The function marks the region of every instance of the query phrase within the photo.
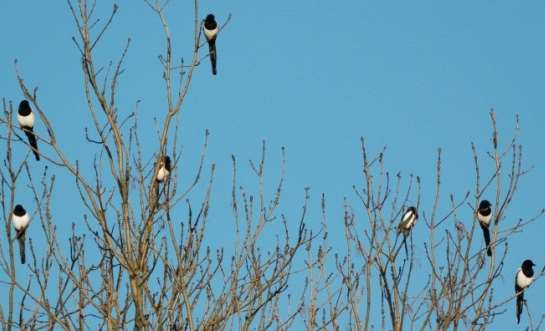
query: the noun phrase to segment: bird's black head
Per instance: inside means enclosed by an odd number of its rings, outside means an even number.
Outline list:
[[[205,22],[215,22],[215,16],[212,14],[208,14],[206,17]]]
[[[490,208],[492,206],[490,202],[487,200],[482,200],[479,205],[479,209],[481,210]]]
[[[217,24],[215,20],[215,18],[213,14],[208,14],[204,22],[204,28],[208,30],[213,30],[217,28]]]
[[[171,160],[169,156],[164,156],[164,165],[166,169],[170,171],[171,169]]]
[[[31,110],[29,102],[26,100],[22,100],[19,105],[18,112],[21,116],[26,116],[30,114],[31,112]]]
[[[532,260],[526,259],[522,264],[521,268],[523,272],[526,276],[531,277],[533,276],[534,272],[532,267],[535,266],[535,265]]]
[[[522,264],[522,268],[525,269],[523,268],[531,269],[534,265],[535,267],[535,265],[532,260],[529,259],[525,260]]]
[[[26,214],[26,210],[19,204],[17,204],[14,209],[13,213],[17,216],[22,216]]]

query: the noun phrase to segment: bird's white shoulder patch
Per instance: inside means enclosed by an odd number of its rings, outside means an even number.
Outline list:
[[[411,224],[414,220],[414,213],[411,211],[406,211],[402,218],[402,222],[405,222],[410,220],[410,222]]]
[[[164,181],[169,175],[170,173],[164,166],[160,168],[157,174],[157,181],[161,182]]]
[[[33,128],[35,120],[34,113],[31,112],[30,114],[26,116],[22,116],[19,114],[17,114],[17,118],[20,125],[24,127],[28,127]]]

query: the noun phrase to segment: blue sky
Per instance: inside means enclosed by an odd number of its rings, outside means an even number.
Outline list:
[[[545,1],[460,1],[448,3],[433,1],[392,2],[348,1],[337,2],[317,0],[312,2],[286,1],[204,1],[201,5],[202,16],[212,10],[220,22],[231,12],[234,18],[218,40],[218,77],[211,77],[208,62],[197,71],[191,91],[183,108],[181,137],[186,155],[183,166],[192,169],[198,156],[204,130],[208,128],[211,133],[209,159],[218,164],[216,188],[217,216],[227,211],[231,172],[230,155],[235,154],[241,162],[241,181],[251,182],[245,160],[258,157],[262,138],[268,142],[270,175],[277,176],[280,147],[287,146],[286,212],[295,215],[299,212],[305,186],[312,187],[313,206],[317,214],[320,194],[324,191],[329,201],[330,218],[340,218],[343,196],[356,203],[351,186],[360,183],[359,137],[364,135],[371,151],[377,151],[387,144],[386,162],[391,172],[414,173],[424,178],[423,206],[429,210],[432,203],[436,149],[441,146],[444,152],[444,192],[460,196],[473,185],[470,142],[475,142],[482,151],[490,146],[489,109],[496,109],[499,127],[505,138],[511,134],[516,113],[521,117],[521,136],[526,164],[535,168],[522,181],[508,218],[528,217],[545,205],[545,158],[543,154],[545,89]],[[22,95],[15,79],[13,61],[16,57],[28,83],[39,86],[40,95],[61,140],[72,159],[85,159],[93,149],[71,142],[84,140],[83,129],[89,119],[84,107],[78,53],[71,40],[76,31],[67,6],[63,1],[26,1],[3,1],[0,5],[0,96],[18,102]],[[158,55],[162,50],[163,39],[158,19],[142,1],[121,1],[119,14],[97,56],[103,61],[117,58],[127,37],[133,38],[121,83],[120,101],[127,112],[133,111],[136,100],[141,100],[140,113],[142,120],[149,121],[164,112],[165,102]],[[506,268],[514,271],[525,257],[531,257],[541,267],[544,263],[543,225],[540,221],[513,238]],[[175,42],[175,55],[190,59],[191,33],[190,2],[172,1],[168,15]],[[542,312],[538,303],[545,287],[540,281],[527,296],[535,316]],[[512,310],[497,319],[495,330],[512,330]],[[73,195],[68,188],[57,187],[57,196],[70,200]],[[101,0],[99,9],[106,15],[112,6]],[[512,291],[512,279],[506,270],[505,287]],[[211,237],[222,238],[220,230]],[[75,209],[68,218],[79,215]]]

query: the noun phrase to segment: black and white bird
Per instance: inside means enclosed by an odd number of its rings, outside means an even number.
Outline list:
[[[36,137],[33,132],[34,123],[35,121],[35,117],[27,100],[24,100],[20,102],[17,114],[18,123],[24,131],[28,139],[29,143],[32,148],[32,151],[37,161],[41,160],[40,159],[37,143]]]
[[[25,264],[26,260],[25,253],[25,237],[26,231],[30,222],[30,217],[26,211],[21,205],[17,204],[14,209],[12,215],[12,224],[16,231],[16,239],[18,240],[19,244],[20,255],[21,263]]]
[[[482,200],[480,203],[476,213],[481,229],[482,229],[488,256],[492,256],[492,251],[490,245],[490,234],[489,227],[492,215],[491,203],[487,200]]]
[[[408,208],[402,216],[400,223],[398,226],[398,232],[400,232],[404,234],[407,234],[412,228],[415,224],[417,219],[418,219],[418,214],[417,209],[413,206],[412,206]]]
[[[533,266],[536,266],[531,260],[527,259],[522,263],[521,268],[518,269],[516,276],[515,284],[516,302],[516,310],[517,324],[520,323],[520,316],[522,312],[524,301],[524,290],[532,283],[534,274]]]
[[[159,162],[159,168],[157,173],[156,180],[158,182],[163,182],[167,180],[170,174],[171,170],[171,160],[169,156],[164,156]]]
[[[219,29],[218,25],[213,14],[208,14],[204,22],[204,33],[209,46],[209,53],[211,61],[213,75],[217,75],[217,66],[216,68],[217,61],[216,40]]]

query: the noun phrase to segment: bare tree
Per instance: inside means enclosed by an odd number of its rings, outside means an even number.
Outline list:
[[[189,62],[174,63],[173,42],[166,15],[168,1],[144,1],[157,17],[164,34],[164,52],[159,56],[167,101],[152,155],[145,155],[141,139],[151,140],[152,131],[141,129],[137,113],[128,111],[116,101],[131,39],[126,41],[117,60],[105,65],[97,63],[95,55],[118,12],[117,4],[103,24],[94,14],[98,4],[89,0],[66,1],[78,32],[73,40],[80,54],[86,108],[94,130],[85,131],[85,140],[96,152],[86,165],[64,153],[67,142],[57,140],[55,124],[48,117],[47,105],[42,104],[37,88],[29,87],[15,61],[20,88],[44,130],[34,133],[41,149],[24,140],[28,130],[16,124],[14,104],[3,99],[2,136],[6,148],[0,172],[5,239],[0,240],[1,287],[8,296],[0,308],[0,319],[3,329],[134,330],[264,330],[269,329],[398,330],[486,330],[516,296],[497,297],[494,290],[498,279],[503,276],[508,239],[544,213],[539,209],[533,218],[510,224],[503,223],[522,176],[526,174],[518,141],[518,117],[514,137],[504,145],[500,144],[494,111],[490,113],[493,135],[490,152],[479,153],[476,144],[471,147],[475,169],[474,185],[460,195],[444,196],[441,189],[442,151],[437,152],[434,198],[428,211],[421,198],[422,182],[419,176],[392,175],[386,168],[386,149],[371,156],[362,137],[362,184],[353,187],[353,196],[344,200],[344,237],[341,244],[331,244],[326,194],[320,197],[320,219],[310,224],[311,192],[307,187],[302,194],[302,209],[296,218],[282,206],[285,175],[285,152],[282,148],[279,178],[271,185],[266,162],[267,148],[263,141],[259,159],[248,163],[258,189],[250,189],[238,183],[240,163],[232,156],[232,189],[230,199],[234,232],[225,245],[212,246],[207,240],[216,166],[207,160],[208,130],[203,134],[202,153],[192,175],[184,168],[184,177],[193,176],[187,188],[179,185],[181,159],[178,121],[193,75],[208,55],[198,0],[194,0],[192,51]],[[16,239],[11,220],[20,187],[33,196],[32,227],[40,226],[45,246],[28,238],[29,259],[25,269],[18,268]],[[83,206],[82,219],[73,222],[69,238],[60,237],[52,207],[56,191],[56,176],[60,173],[70,175]],[[476,208],[485,195],[493,202],[493,221],[491,225],[491,257],[487,257],[477,226]],[[20,163],[13,153],[36,152],[47,165],[38,179],[29,170],[29,153]],[[397,227],[410,206],[415,208],[410,230],[398,232]],[[414,282],[418,253],[423,259],[426,281]],[[426,242],[420,246],[413,240],[415,231],[428,233]],[[531,331],[539,329],[543,320],[529,317]],[[492,160],[492,172],[484,171],[483,157]],[[220,28],[220,34],[230,19],[230,15]],[[360,205],[365,214],[358,215]],[[440,202],[450,205],[445,210]]]
[[[79,235],[76,225],[69,240],[70,254],[65,254],[49,209],[55,181],[54,175],[47,172],[38,181],[31,177],[26,161],[16,165],[12,162],[13,142],[17,140],[22,143],[21,130],[12,124],[13,107],[5,103],[3,123],[7,130],[6,174],[2,183],[10,190],[3,200],[9,259],[3,261],[3,269],[9,277],[10,304],[6,315],[1,315],[5,327],[35,328],[92,329],[97,325],[102,329],[115,330],[133,325],[135,329],[216,329],[230,325],[246,329],[253,325],[265,326],[288,322],[270,313],[278,309],[278,295],[286,289],[293,258],[310,238],[302,218],[294,238],[288,231],[279,237],[275,250],[264,256],[258,244],[265,229],[276,218],[283,182],[282,173],[275,195],[268,204],[264,192],[265,144],[261,161],[253,168],[260,186],[256,202],[252,194],[234,186],[232,200],[237,236],[234,255],[226,260],[222,249],[213,250],[203,245],[214,178],[214,164],[210,164],[210,178],[202,184],[208,136],[206,131],[200,163],[189,187],[178,187],[177,180],[178,147],[176,118],[189,90],[194,72],[206,55],[202,55],[201,21],[196,0],[194,4],[194,37],[190,64],[174,64],[172,40],[165,13],[167,2],[146,2],[159,19],[165,38],[165,51],[160,57],[167,96],[167,104],[155,155],[143,157],[136,114],[123,112],[116,99],[119,79],[131,41],[127,39],[117,63],[105,67],[95,62],[95,52],[119,10],[115,4],[110,16],[100,28],[94,15],[97,2],[81,1],[67,3],[79,35],[73,39],[80,53],[87,108],[94,126],[94,134],[86,132],[87,143],[97,146],[97,154],[92,163],[94,176],[85,176],[79,163],[73,161],[66,155],[35,89],[29,88],[18,69],[17,77],[22,91],[46,129],[46,134],[37,136],[41,143],[51,147],[52,154],[42,153],[42,157],[75,178],[79,195],[86,209],[83,219],[87,232]],[[48,246],[42,257],[31,244],[32,258],[29,268],[32,276],[28,284],[20,281],[16,273],[9,218],[14,205],[16,184],[21,175],[26,174],[36,202],[36,217],[41,223]],[[191,203],[188,197],[198,185],[204,186],[204,195],[199,203]],[[14,316],[14,290],[23,292],[18,321]],[[58,284],[55,299],[48,295],[53,284]],[[173,163],[165,174],[165,164],[171,154]],[[179,214],[182,209],[187,212],[185,219]],[[88,253],[91,248],[100,258]],[[256,204],[259,212],[253,213]]]
[[[429,211],[421,207],[421,179],[410,176],[406,181],[399,173],[393,177],[385,169],[385,151],[380,152],[376,157],[371,157],[362,138],[363,172],[363,184],[360,190],[355,185],[354,190],[366,212],[365,221],[357,222],[352,206],[346,205],[345,223],[348,246],[346,257],[337,263],[337,269],[347,281],[343,282],[350,306],[350,321],[354,328],[368,330],[371,318],[380,314],[380,329],[402,330],[406,329],[431,330],[485,330],[492,324],[497,315],[505,312],[505,306],[515,296],[497,298],[494,291],[498,279],[504,275],[505,258],[509,251],[508,238],[542,215],[544,210],[535,210],[535,217],[512,224],[503,223],[510,204],[517,191],[520,178],[527,173],[522,161],[522,147],[518,142],[518,117],[514,137],[502,147],[499,143],[495,112],[491,111],[490,116],[493,128],[491,149],[484,156],[492,161],[494,166],[489,177],[482,177],[482,157],[477,151],[476,144],[471,146],[475,170],[474,188],[465,192],[457,199],[455,193],[448,196],[449,209],[440,210],[442,167],[442,149],[437,150],[435,196]],[[486,256],[486,248],[477,228],[476,212],[480,201],[485,199],[485,194],[494,198],[494,207],[492,220],[491,257]],[[417,248],[413,240],[413,231],[421,232],[424,227],[428,230],[428,239],[423,245],[427,269],[419,268],[418,275],[427,274],[426,281],[416,286],[418,280],[414,276]],[[396,231],[402,215],[410,204],[412,200],[423,220],[406,236]],[[540,328],[542,318],[538,325],[530,326],[532,330]],[[409,249],[404,251],[402,246],[409,241]]]

